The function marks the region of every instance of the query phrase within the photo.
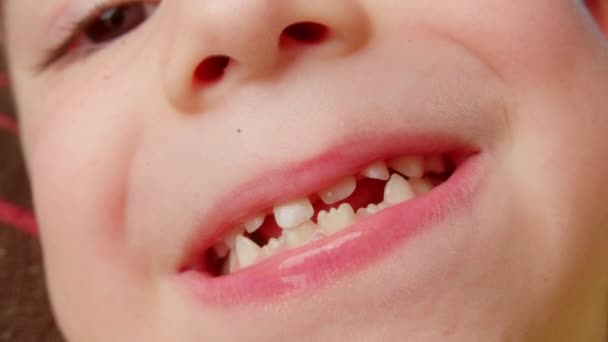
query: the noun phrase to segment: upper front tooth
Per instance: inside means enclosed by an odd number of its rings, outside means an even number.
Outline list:
[[[422,157],[410,156],[405,156],[390,161],[389,164],[391,168],[404,175],[410,178],[421,178],[424,173],[424,161]]]
[[[274,207],[274,212],[275,220],[278,226],[284,229],[291,229],[296,227],[308,220],[311,219],[314,214],[314,209],[308,198],[304,198],[293,201]]]
[[[238,257],[238,263],[240,267],[246,267],[251,265],[255,263],[260,255],[261,249],[258,245],[248,238],[242,235],[238,235],[235,240],[237,259]]]
[[[425,160],[425,167],[424,167],[426,171],[438,174],[440,174],[446,171],[446,166],[445,161],[442,156],[438,155],[433,155],[435,156],[427,157]]]
[[[319,193],[319,195],[325,204],[330,205],[345,199],[349,197],[354,191],[356,187],[356,178],[351,176],[344,179],[331,187],[324,190]]]
[[[362,171],[362,175],[367,178],[381,180],[385,180],[385,181],[389,179],[390,175],[389,171],[385,163],[381,161],[372,164]]]
[[[409,182],[413,190],[416,195],[420,195],[425,194],[429,192],[433,189],[433,185],[428,179],[422,178],[413,178],[409,180]]]
[[[340,205],[338,209],[332,208],[329,213],[323,211],[319,213],[318,220],[319,229],[325,233],[325,234],[330,235],[343,229],[351,225],[355,222],[356,217],[353,209],[350,204],[346,203]]]
[[[246,231],[251,234],[252,233],[259,229],[263,224],[265,220],[265,215],[260,215],[258,216],[250,219],[246,221],[245,221],[243,225]]]
[[[391,204],[397,204],[409,200],[415,196],[414,192],[407,180],[397,174],[393,174],[390,179],[387,183],[384,192],[384,202]]]

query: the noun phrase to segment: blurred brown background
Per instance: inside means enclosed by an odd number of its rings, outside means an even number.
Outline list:
[[[40,247],[37,239],[28,234],[18,230],[15,226],[0,217],[0,342],[59,342],[63,341],[55,325],[49,306],[45,287]],[[32,210],[30,191],[17,135],[10,126],[15,117],[5,71],[5,65],[0,57],[0,204],[6,203],[28,212]]]

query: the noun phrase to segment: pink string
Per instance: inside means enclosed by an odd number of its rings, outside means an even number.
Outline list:
[[[34,216],[30,211],[19,208],[8,202],[0,200],[0,222],[7,224],[27,233],[33,235],[37,235],[38,229]]]

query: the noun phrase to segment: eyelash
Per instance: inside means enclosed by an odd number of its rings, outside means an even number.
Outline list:
[[[145,7],[147,17],[140,23],[129,29],[124,35],[135,29],[142,23],[150,17],[151,11],[148,7],[158,4],[159,0],[102,0],[94,6],[82,19],[77,20],[65,29],[68,33],[65,38],[57,46],[50,49],[46,53],[42,63],[39,64],[38,70],[42,71],[59,61],[71,52],[79,49],[80,40],[86,39],[86,30],[98,19],[105,13],[109,11],[122,8],[126,6],[140,4]],[[98,43],[92,42],[87,50],[80,50],[81,53],[86,54],[93,52],[105,43]],[[107,41],[107,44],[120,37],[120,35]]]

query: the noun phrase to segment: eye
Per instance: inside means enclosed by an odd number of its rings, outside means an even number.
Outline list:
[[[69,30],[70,34],[61,44],[47,52],[43,62],[40,63],[37,69],[41,71],[45,69],[61,59],[65,56],[78,52],[83,52],[87,53],[93,51],[101,47],[104,43],[108,43],[126,34],[135,29],[150,17],[154,10],[158,6],[159,0],[142,0],[140,1],[132,1],[117,5],[101,5],[95,9],[83,19],[74,24]],[[82,57],[81,53],[73,57]]]
[[[117,38],[133,30],[147,19],[149,15],[149,5],[135,2],[125,4],[104,10],[85,25],[83,32],[84,38],[93,43],[99,44],[107,42]]]

